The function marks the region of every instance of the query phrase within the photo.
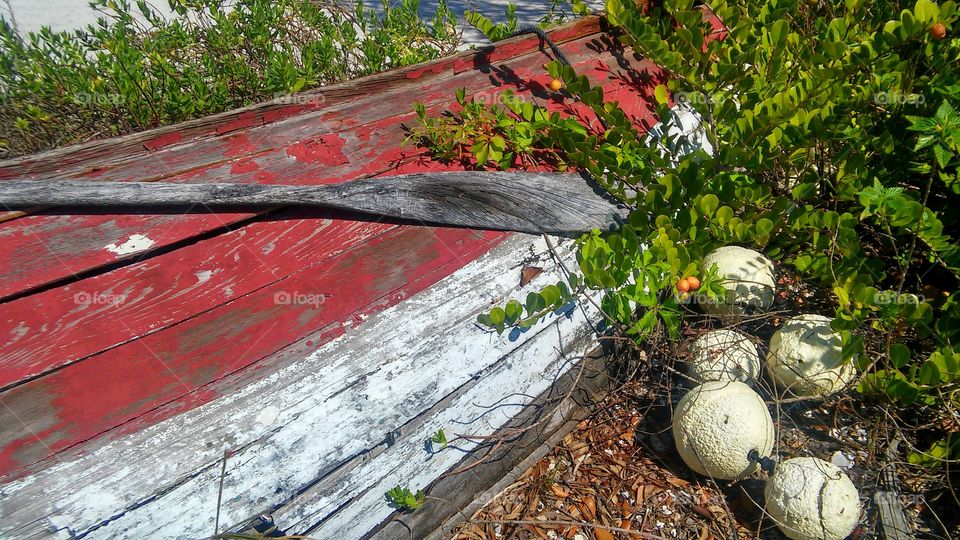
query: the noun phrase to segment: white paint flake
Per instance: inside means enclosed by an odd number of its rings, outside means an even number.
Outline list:
[[[30,329],[24,321],[20,321],[17,327],[11,332],[13,337],[11,341],[8,342],[8,344],[14,343],[22,338],[28,334]]]
[[[255,419],[256,423],[267,426],[273,424],[279,416],[281,410],[275,405],[269,405],[259,412]]]
[[[216,271],[208,270],[204,270],[193,273],[198,280],[198,285],[202,284],[208,281],[213,275]]]
[[[110,244],[103,248],[119,256],[121,256],[146,250],[153,246],[155,242],[144,235],[140,234],[134,234],[129,236],[127,240],[120,244]]]

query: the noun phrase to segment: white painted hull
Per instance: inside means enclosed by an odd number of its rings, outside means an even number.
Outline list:
[[[518,234],[431,287],[371,317],[354,330],[308,354],[291,345],[289,366],[230,394],[152,426],[117,439],[77,459],[58,463],[0,488],[0,538],[201,538],[213,534],[223,455],[228,452],[220,513],[221,533],[266,511],[274,514],[277,525],[288,534],[308,534],[315,538],[359,539],[392,516],[383,494],[397,484],[422,489],[458,464],[474,444],[464,440],[438,453],[428,453],[424,442],[439,428],[449,434],[490,434],[520,412],[525,403],[551,386],[593,343],[590,311],[577,306],[526,331],[499,336],[475,325],[476,315],[512,297],[522,301],[526,294],[562,277],[542,238]],[[523,259],[546,270],[525,287],[518,286]],[[568,265],[573,262],[572,241],[559,246]]]

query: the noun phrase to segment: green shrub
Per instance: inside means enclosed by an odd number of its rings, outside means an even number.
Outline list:
[[[385,498],[393,507],[402,512],[409,512],[414,511],[422,507],[426,500],[426,496],[422,490],[418,490],[414,492],[407,487],[398,485],[385,493]]]
[[[96,0],[92,5],[103,14],[97,23],[75,32],[54,32],[47,28],[22,38],[0,18],[0,147],[10,157],[80,141],[132,132],[227,110],[309,88],[439,57],[455,50],[460,37],[452,14],[441,1],[431,22],[420,18],[417,0],[403,0],[392,6],[384,0],[381,13],[365,8],[360,0],[353,4],[331,0],[170,0],[170,7],[178,16],[166,19],[141,0],[134,6],[126,0]]]
[[[718,293],[714,276],[698,262],[706,252],[720,245],[737,244],[759,249],[833,296],[835,329],[841,333],[847,358],[858,357],[859,391],[896,406],[905,418],[919,415],[939,425],[941,441],[913,453],[911,461],[932,464],[960,457],[957,409],[960,404],[960,229],[958,225],[960,145],[960,54],[955,3],[920,0],[903,10],[896,2],[765,0],[708,3],[730,30],[724,40],[708,40],[712,30],[692,0],[669,0],[643,14],[632,0],[607,0],[607,18],[622,29],[621,40],[665,69],[671,80],[655,92],[660,120],[669,119],[668,94],[698,111],[713,152],[696,151],[673,161],[661,155],[661,148],[690,143],[673,136],[654,144],[639,133],[616,103],[604,101],[603,91],[565,65],[550,64],[550,74],[563,80],[568,91],[602,118],[606,127],[586,126],[506,95],[489,112],[471,104],[451,120],[422,117],[413,137],[446,153],[505,168],[540,160],[589,171],[610,193],[637,209],[617,232],[588,234],[579,240],[580,276],[480,316],[480,322],[501,330],[513,324],[528,325],[586,290],[604,292],[601,306],[609,318],[639,342],[662,331],[675,334],[687,309],[673,288],[681,276],[701,275],[708,298]],[[445,135],[452,129],[463,129],[458,142]],[[498,153],[481,152],[496,140]]]

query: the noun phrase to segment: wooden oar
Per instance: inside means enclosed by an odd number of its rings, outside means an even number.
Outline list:
[[[17,208],[36,206],[75,207],[134,209],[143,213],[156,206],[194,208],[186,211],[205,211],[204,206],[221,208],[295,205],[352,211],[416,222],[531,233],[570,234],[581,233],[595,228],[604,229],[627,216],[628,210],[613,200],[589,178],[575,174],[474,171],[470,172],[429,173],[365,179],[330,185],[184,184],[153,182],[37,181],[0,181],[0,207]]]

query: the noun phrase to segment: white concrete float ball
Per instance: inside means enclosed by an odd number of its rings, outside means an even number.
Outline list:
[[[725,300],[720,302],[704,301],[700,304],[705,312],[717,315],[741,315],[754,310],[765,310],[773,304],[775,293],[775,270],[772,262],[759,252],[738,246],[724,246],[711,252],[702,259],[703,271],[708,271],[716,264],[722,285],[726,291]]]
[[[750,384],[758,378],[760,371],[760,358],[755,345],[747,335],[729,328],[707,332],[698,337],[690,346],[689,372],[691,377],[700,383],[711,381],[740,381]]]
[[[731,480],[741,478],[756,471],[758,465],[747,458],[750,451],[756,449],[762,457],[770,454],[774,440],[774,427],[770,413],[762,398],[747,385],[737,381],[711,381],[695,387],[682,397],[674,412],[672,429],[678,452],[686,464],[697,473],[720,479]]]
[[[843,361],[841,338],[830,326],[831,318],[813,314],[805,314],[790,319],[771,337],[767,359],[768,369],[775,383],[789,390],[796,395],[807,396],[830,395],[842,389],[851,382],[854,376],[854,369],[852,363]]]
[[[787,460],[777,465],[765,488],[765,502],[766,510],[786,536],[794,540],[842,540],[850,534],[859,522],[861,507],[858,490],[843,472],[833,464],[813,457],[802,457]]]

